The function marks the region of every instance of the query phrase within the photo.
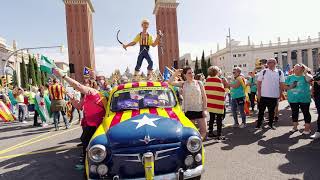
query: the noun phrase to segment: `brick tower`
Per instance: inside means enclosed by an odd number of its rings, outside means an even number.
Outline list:
[[[156,26],[157,30],[161,30],[162,31],[164,35],[163,40],[164,49],[162,54],[162,52],[160,46],[158,47],[159,65],[160,71],[163,72],[165,66],[172,67],[173,65],[176,69],[178,67],[179,55],[178,31],[177,18],[177,13],[176,9],[177,9],[179,3],[175,0],[155,0],[155,4],[154,13],[156,17]]]
[[[78,81],[83,82],[83,68],[86,66],[94,69],[95,67],[94,45],[93,38],[92,15],[94,11],[93,4],[92,6],[91,0],[64,0],[65,5],[66,17],[67,35],[69,60],[70,70],[74,69],[74,73],[71,73],[71,77],[75,78]]]

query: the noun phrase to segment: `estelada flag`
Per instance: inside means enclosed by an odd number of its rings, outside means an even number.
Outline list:
[[[83,76],[88,77],[90,72],[90,71],[94,70],[88,67],[84,67],[83,72]]]
[[[1,119],[6,122],[13,121],[14,121],[15,118],[14,117],[11,112],[5,104],[1,101],[0,102],[0,119]]]

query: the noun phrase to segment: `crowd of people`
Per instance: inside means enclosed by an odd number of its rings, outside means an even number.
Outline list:
[[[268,108],[268,129],[276,130],[274,124],[279,119],[278,114],[278,106],[280,100],[287,99],[291,108],[292,116],[292,128],[289,132],[294,133],[298,131],[299,109],[301,109],[305,121],[304,128],[302,132],[305,135],[311,135],[311,126],[310,103],[313,98],[319,115],[320,112],[320,80],[313,78],[309,68],[302,64],[296,64],[292,70],[289,76],[285,76],[283,72],[277,68],[277,63],[276,59],[270,58],[267,62],[264,69],[259,72],[251,71],[247,76],[243,74],[239,67],[233,69],[232,73],[232,77],[224,77],[220,68],[216,66],[209,67],[207,79],[202,74],[195,76],[193,69],[189,67],[182,69],[175,70],[168,81],[169,84],[173,86],[177,93],[179,101],[186,116],[198,126],[200,134],[205,141],[207,137],[221,140],[225,139],[222,132],[223,122],[226,116],[227,105],[231,106],[231,111],[234,121],[233,128],[247,128],[247,120],[248,110],[251,106],[251,113],[255,113],[257,106],[258,116],[255,127],[259,130],[263,128],[263,123],[266,109]],[[77,111],[83,132],[80,138],[82,143],[83,150],[80,161],[84,162],[86,149],[92,136],[104,118],[106,111],[107,92],[111,90],[111,86],[107,82],[104,76],[95,75],[92,71],[91,78],[86,78],[83,83],[78,82],[65,74],[60,70],[55,68],[52,73],[56,78],[50,79],[47,85],[37,88],[32,86],[28,91],[19,87],[10,90],[6,93],[7,98],[11,103],[10,108],[12,112],[18,111],[17,115],[19,122],[26,123],[26,118],[30,112],[34,112],[34,126],[48,126],[48,122],[52,116],[55,130],[59,130],[59,120],[61,116],[67,129],[69,129],[74,117],[74,111]],[[318,116],[317,122],[318,130],[310,137],[316,139],[320,138],[320,117]],[[70,87],[64,87],[57,78],[63,79]],[[214,133],[214,125],[216,122],[217,128],[216,133]],[[123,79],[120,83],[126,83],[129,79]],[[240,114],[241,120],[241,125],[238,120],[238,114]],[[42,123],[38,123],[39,115]]]
[[[211,137],[223,140],[225,138],[222,134],[222,122],[225,117],[227,101],[228,99],[234,121],[233,128],[247,128],[247,123],[246,119],[250,106],[252,113],[255,113],[255,108],[257,105],[258,115],[255,126],[256,130],[260,130],[264,127],[263,125],[266,109],[268,109],[268,129],[276,130],[274,125],[279,119],[279,109],[278,111],[279,102],[286,99],[291,107],[292,119],[292,128],[289,132],[294,133],[298,131],[299,110],[301,110],[304,117],[304,127],[301,134],[307,135],[311,135],[311,124],[310,105],[313,98],[319,115],[320,110],[320,93],[319,88],[320,83],[319,79],[314,79],[309,68],[303,64],[296,64],[287,77],[277,66],[277,59],[271,58],[267,60],[262,70],[258,72],[253,71],[249,72],[247,76],[243,74],[240,67],[233,68],[232,77],[222,77],[223,73],[219,67],[213,66],[208,69],[208,78],[203,80],[201,75],[194,75],[193,70],[189,67],[175,71],[169,81],[171,85],[179,87],[183,98],[182,105],[186,116],[197,124],[202,138]],[[316,139],[320,138],[320,118],[318,115],[317,122],[318,130],[310,137]],[[213,125],[216,121],[217,127],[217,133],[213,134]],[[238,121],[238,114],[240,114],[242,121],[240,125]],[[206,118],[209,119],[208,123],[209,127],[207,128]]]

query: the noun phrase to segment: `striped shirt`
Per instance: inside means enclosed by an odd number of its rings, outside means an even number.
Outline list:
[[[65,91],[64,87],[60,84],[56,83],[57,84],[50,85],[49,88],[49,92],[51,100],[60,100],[64,99],[64,95]]]
[[[225,95],[225,91],[224,86],[221,79],[219,77],[215,76],[216,77],[208,77],[205,84],[205,89],[207,97],[207,104],[208,112],[219,114],[223,114],[224,113]]]

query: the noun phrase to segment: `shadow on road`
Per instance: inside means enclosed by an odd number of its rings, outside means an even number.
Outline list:
[[[39,153],[22,156],[9,159],[0,162],[0,179],[7,180],[33,180],[37,179],[54,180],[58,179],[61,180],[68,180],[72,179],[79,180],[83,179],[83,171],[79,171],[75,170],[75,166],[78,162],[81,148],[72,149],[68,150],[57,150],[62,146],[58,146],[50,148],[42,149],[38,151]],[[42,151],[51,151],[49,152],[40,152]]]
[[[283,173],[295,175],[295,174],[299,174],[303,173],[304,178],[302,179],[309,180],[316,180],[320,179],[320,173],[319,169],[320,155],[319,156],[320,148],[320,141],[318,140],[311,141],[308,144],[295,148],[294,145],[298,144],[300,140],[304,140],[309,139],[309,137],[301,134],[297,135],[293,134],[289,132],[277,137],[266,140],[260,140],[257,144],[263,147],[259,152],[260,154],[264,154],[266,155],[274,153],[279,153],[284,154],[288,161],[277,168]],[[313,122],[312,124],[313,128],[317,122]]]

